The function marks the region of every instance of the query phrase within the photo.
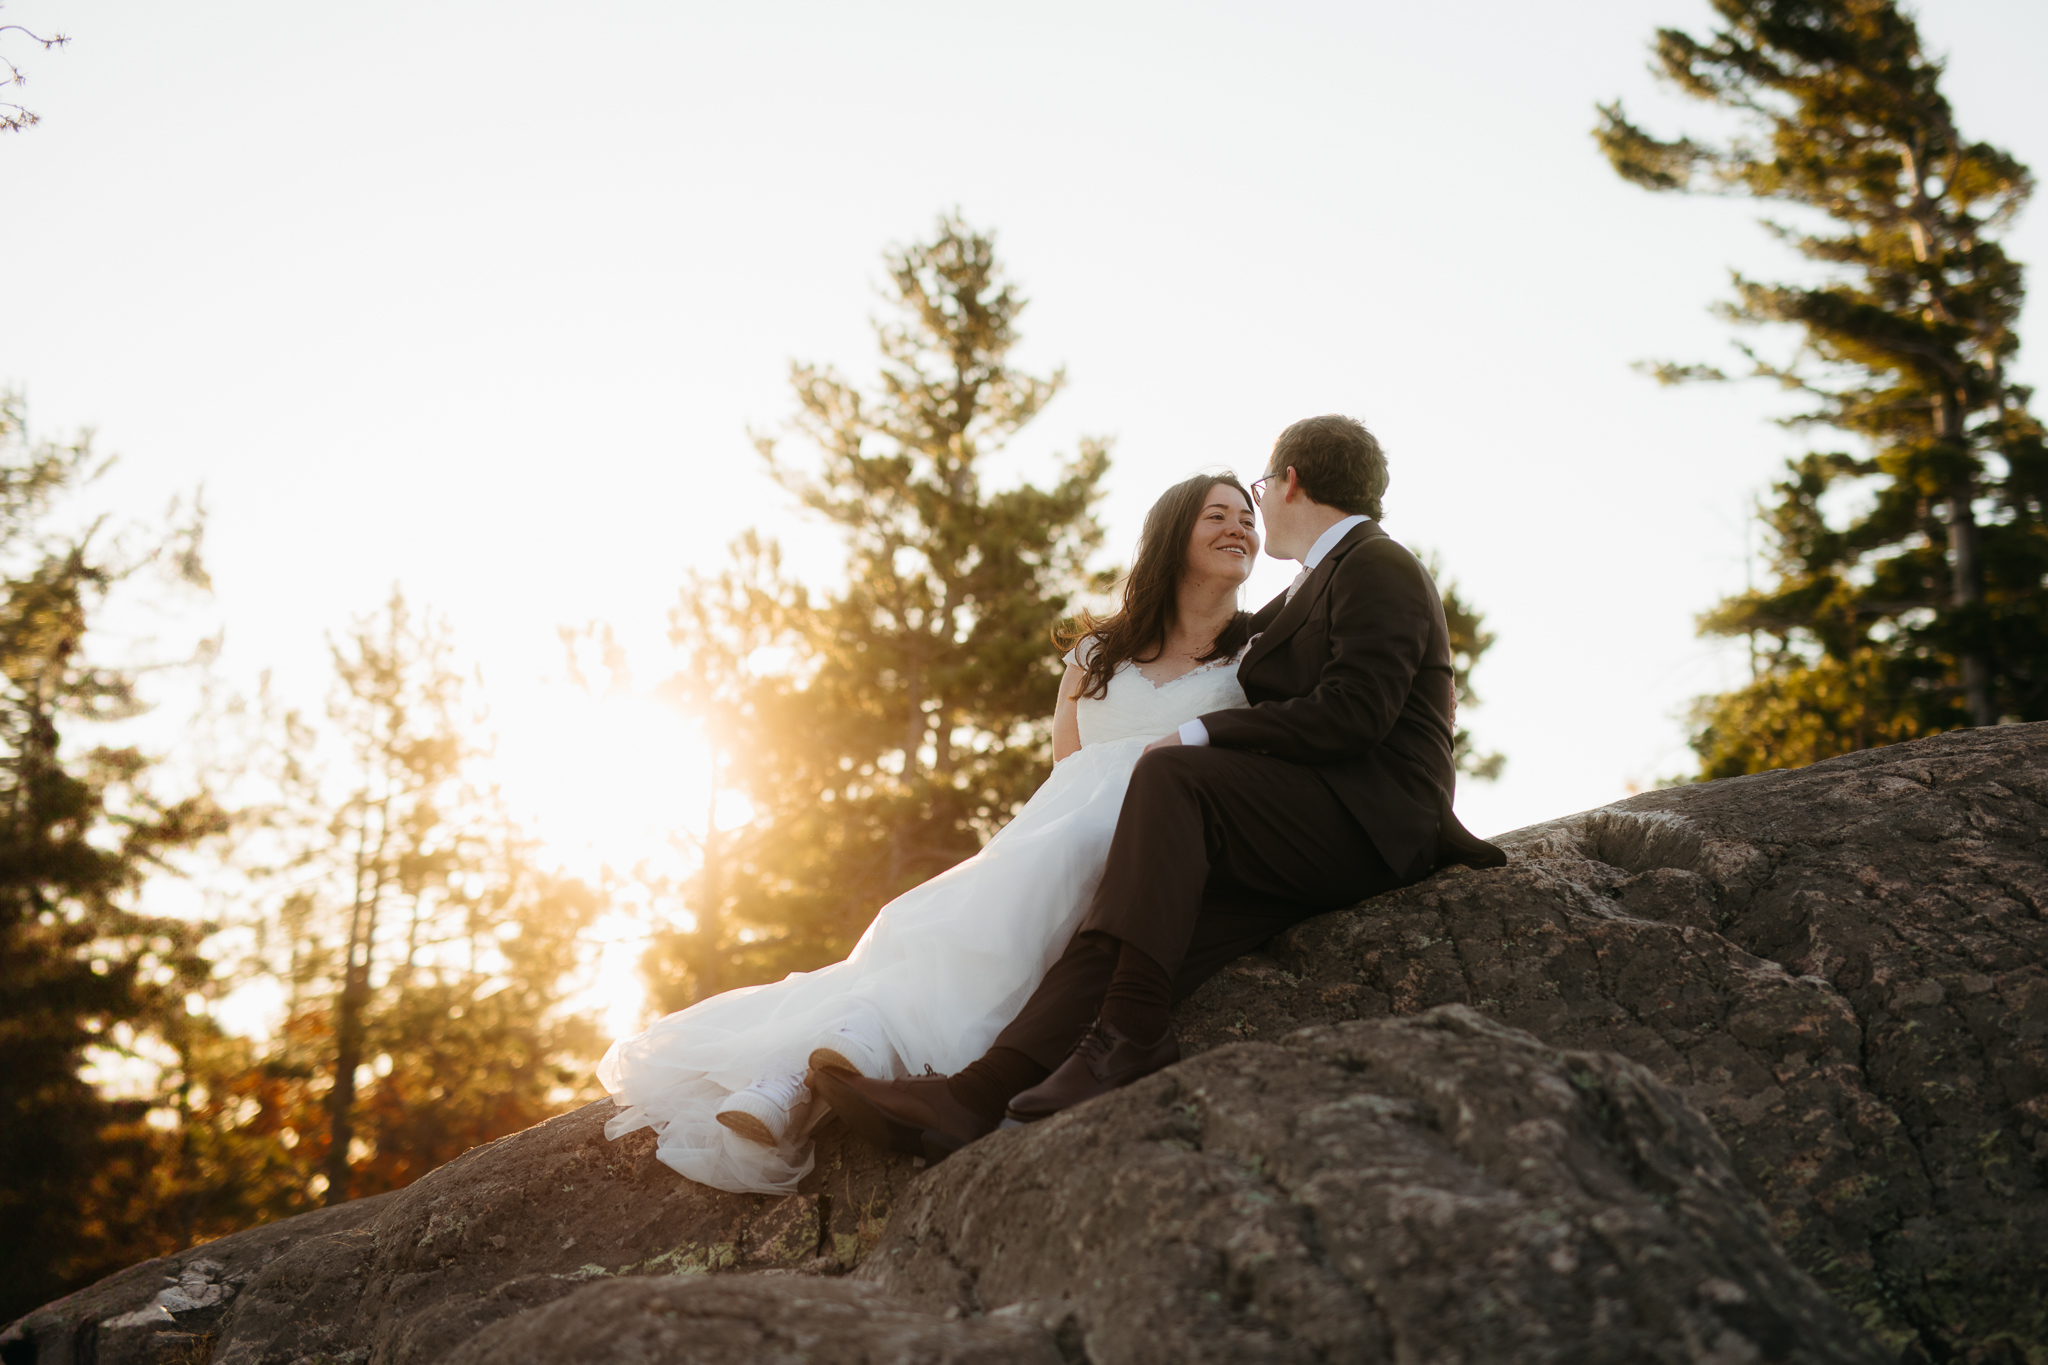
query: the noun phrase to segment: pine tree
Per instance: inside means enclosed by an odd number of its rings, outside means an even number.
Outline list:
[[[455,718],[462,681],[447,664],[447,631],[415,619],[397,590],[379,616],[361,621],[332,651],[338,681],[328,710],[346,746],[349,790],[328,825],[341,921],[339,977],[332,1001],[334,1046],[328,1103],[330,1120],[326,1160],[327,1202],[349,1199],[358,1156],[355,1126],[358,1074],[368,1063],[369,1025],[378,986],[410,979],[418,968],[422,941],[457,891],[451,879],[464,862],[465,829],[445,823],[443,813],[455,799],[469,748]],[[380,953],[395,959],[384,965],[385,982],[376,981]]]
[[[604,908],[597,891],[550,869],[477,776],[476,724],[445,620],[415,611],[396,588],[383,610],[360,619],[331,647],[335,673],[326,729],[265,705],[238,765],[246,774],[225,922],[243,951],[222,963],[223,987],[273,980],[285,1006],[280,1027],[261,1043],[196,1034],[171,1075],[176,1140],[157,1144],[155,1182],[208,1211],[207,1236],[236,1216],[245,1224],[402,1186],[473,1146],[530,1126],[590,1093],[589,1064],[598,1050],[593,1021],[565,1010],[579,968],[578,936]],[[158,1241],[145,1255],[173,1249],[178,1228],[160,1214],[133,1235]],[[213,1158],[239,1152],[238,1169]]]
[[[356,740],[344,785],[324,786],[313,731],[266,706],[254,724],[272,740],[221,765],[237,794],[270,793],[238,809],[225,886],[232,901],[211,941],[213,976],[188,982],[189,995],[212,999],[267,977],[281,985],[286,1017],[266,1038],[229,1036],[209,1013],[181,1010],[152,1024],[160,1070],[153,1094],[111,1105],[89,1181],[70,1214],[88,1266],[108,1270],[337,1200],[397,1189],[474,1146],[521,1130],[594,1093],[587,1065],[598,1049],[592,1021],[563,1011],[565,988],[580,971],[577,936],[604,907],[589,886],[543,869],[535,845],[498,811],[490,793],[466,789],[459,771],[475,756],[456,723],[457,679],[445,665],[443,631],[394,600],[384,613],[360,622],[336,650],[340,686],[333,714]],[[341,1021],[350,983],[357,983],[346,1073]],[[337,1143],[337,1092],[349,1097]]]
[[[135,1054],[147,1040],[179,1027],[187,997],[209,975],[195,925],[137,912],[134,897],[149,872],[223,828],[219,812],[203,794],[171,802],[152,793],[150,760],[134,748],[96,747],[68,754],[61,740],[67,727],[113,723],[140,713],[135,672],[93,661],[87,639],[106,597],[124,578],[155,564],[202,585],[196,525],[146,548],[108,535],[96,522],[66,530],[66,507],[100,467],[85,440],[68,446],[28,439],[18,396],[0,395],[0,773],[0,1118],[0,1320],[113,1269],[81,1213],[101,1172],[115,1162],[143,1106],[109,1100],[85,1075],[93,1055]]]
[[[1460,709],[1480,704],[1470,680],[1473,669],[1495,641],[1495,634],[1484,629],[1484,616],[1463,599],[1455,583],[1447,580],[1438,556],[1432,552],[1414,551],[1440,588],[1452,659],[1455,702]],[[1477,750],[1470,733],[1461,722],[1454,731],[1453,754],[1455,772],[1476,781],[1496,781],[1505,767],[1507,757],[1499,752],[1483,753]]]
[[[1801,763],[1962,726],[2048,718],[2048,525],[2048,445],[2011,373],[2023,274],[1997,241],[2033,190],[2029,171],[2004,151],[1963,137],[1939,88],[1942,66],[1923,52],[1915,24],[1890,0],[1713,0],[1722,25],[1705,40],[1663,29],[1655,42],[1658,74],[1683,93],[1732,112],[1744,130],[1725,142],[1656,139],[1629,123],[1618,103],[1603,107],[1596,137],[1619,174],[1651,190],[1739,194],[1794,207],[1798,223],[1766,225],[1821,270],[1818,284],[1767,284],[1736,277],[1732,321],[1792,328],[1797,352],[1774,360],[1744,345],[1753,372],[1811,400],[1789,426],[1833,428],[1851,443],[1793,459],[1764,512],[1774,583],[1726,600],[1702,618],[1703,634],[1750,638],[1757,669],[1749,686],[1700,701],[1693,741],[1707,779]],[[1665,381],[1725,378],[1714,367],[1659,365]]]
[[[360,1197],[399,1188],[477,1145],[518,1132],[600,1094],[590,1068],[602,1049],[593,1019],[566,1011],[566,987],[580,968],[579,937],[606,908],[602,895],[581,880],[544,868],[534,844],[503,818],[479,831],[478,846],[460,871],[473,890],[460,906],[460,924],[446,919],[440,954],[399,964],[393,986],[368,1030],[376,1078],[361,1092],[358,1129],[368,1154],[354,1165],[351,1190]]]
[[[1080,592],[1104,583],[1085,568],[1102,537],[1091,511],[1109,461],[1105,443],[1087,440],[1050,485],[994,486],[989,463],[1062,387],[1063,375],[1029,376],[1010,362],[1025,301],[997,264],[992,237],[948,216],[929,240],[887,254],[889,316],[876,323],[882,363],[879,386],[866,392],[827,368],[796,363],[791,376],[808,458],[791,460],[775,438],[755,438],[773,476],[844,540],[846,584],[819,592],[789,579],[774,545],[743,535],[727,572],[689,584],[673,617],[673,635],[688,660],[673,688],[708,720],[726,784],[745,793],[757,815],[748,829],[712,835],[688,903],[697,927],[658,939],[647,964],[660,1002],[671,1008],[715,991],[841,958],[888,899],[974,853],[1041,781],[1049,765],[1048,725],[1061,667],[1048,637]]]
[[[398,1187],[476,1144],[532,1125],[574,1094],[595,1037],[590,1021],[560,1014],[566,981],[577,966],[575,937],[602,908],[589,886],[542,870],[533,848],[471,774],[482,753],[470,736],[473,718],[463,715],[465,682],[449,661],[453,643],[446,622],[415,614],[397,589],[381,613],[360,621],[332,650],[337,679],[328,714],[345,753],[339,790],[319,793],[328,816],[298,861],[318,877],[310,904],[298,908],[290,946],[294,969],[307,978],[296,1033],[324,1040],[326,1130],[307,1144],[320,1155],[326,1203]]]

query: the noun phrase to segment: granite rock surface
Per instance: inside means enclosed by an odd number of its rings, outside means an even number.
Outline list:
[[[1789,1265],[1707,1121],[1644,1068],[1612,1053],[1560,1051],[1455,1004],[1409,1019],[1343,1023],[1215,1049],[1083,1109],[973,1145],[912,1186],[858,1278],[935,1311],[1019,1316],[1078,1341],[1087,1360],[1138,1362],[1506,1361],[1620,1365],[1717,1361],[1878,1362],[1889,1358],[1850,1316]]]
[[[1790,1257],[1906,1361],[2048,1361],[2048,723],[1960,732],[1790,770],[1663,790],[1510,835],[1511,865],[1485,874],[1459,870],[1301,926],[1209,982],[1176,1013],[1182,1037],[1196,1047],[1281,1036],[1309,1023],[1403,1015],[1457,1002],[1565,1048],[1619,1052],[1671,1084],[1712,1122]]]
[[[2028,1361],[2048,1357],[2048,724],[1957,733],[1788,771],[1660,791],[1506,836],[1506,869],[1460,870],[1303,924],[1211,981],[1175,1011],[1189,1059],[1170,1072],[1035,1130],[999,1134],[929,1173],[823,1129],[818,1168],[788,1200],[706,1191],[660,1166],[646,1132],[607,1142],[608,1100],[468,1153],[404,1190],[238,1234],[113,1276],[0,1330],[0,1363],[427,1362],[551,1352],[605,1340],[623,1361],[686,1339],[768,1360],[1155,1360],[1136,1324],[1164,1298],[1254,1358],[1303,1359],[1303,1342],[1363,1359],[1554,1359]],[[1098,1219],[1078,1244],[1049,1210],[1087,1211],[1087,1190],[1124,1220]]]

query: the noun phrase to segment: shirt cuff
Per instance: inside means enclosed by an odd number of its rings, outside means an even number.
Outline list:
[[[1178,734],[1183,745],[1192,746],[1206,746],[1210,744],[1210,735],[1200,717],[1184,721],[1178,728]]]

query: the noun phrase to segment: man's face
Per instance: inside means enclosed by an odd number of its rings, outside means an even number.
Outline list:
[[[1297,478],[1286,465],[1269,459],[1266,472],[1253,486],[1265,532],[1265,551],[1274,558],[1297,559],[1307,548],[1294,545],[1293,525],[1296,511],[1304,496],[1299,490]]]

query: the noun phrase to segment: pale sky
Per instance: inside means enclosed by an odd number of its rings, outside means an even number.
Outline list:
[[[1196,468],[1224,463],[1251,477],[1281,426],[1325,410],[1363,417],[1391,451],[1390,531],[1441,560],[1500,640],[1477,674],[1476,737],[1509,757],[1504,780],[1460,791],[1466,823],[1488,835],[1607,802],[1691,764],[1680,717],[1688,698],[1736,678],[1737,656],[1693,635],[1694,616],[1745,582],[1746,508],[1801,440],[1765,421],[1785,400],[1756,389],[1661,390],[1628,368],[1639,357],[1726,360],[1729,329],[1707,314],[1734,266],[1768,279],[1797,269],[1744,204],[1644,194],[1614,177],[1588,137],[1595,102],[1620,94],[1654,128],[1706,127],[1705,113],[1659,92],[1644,70],[1655,25],[1705,26],[1704,0],[1392,4],[265,4],[10,0],[0,19],[73,36],[54,54],[11,43],[43,125],[0,141],[0,382],[22,388],[45,435],[89,425],[124,460],[105,493],[135,515],[203,484],[227,673],[246,686],[268,666],[286,694],[315,707],[327,681],[324,635],[378,604],[392,582],[446,613],[490,684],[510,787],[564,850],[582,840],[616,857],[702,814],[689,739],[644,707],[575,702],[565,685],[557,625],[608,620],[628,643],[640,686],[666,671],[665,614],[688,567],[714,568],[743,525],[776,533],[814,579],[831,573],[831,541],[760,474],[745,432],[782,421],[792,357],[871,377],[879,256],[954,206],[988,229],[1029,297],[1022,362],[1072,378],[1004,467],[1039,479],[1085,434],[1114,437],[1108,543],[1124,557],[1156,492]],[[2048,170],[2048,116],[2039,93],[2048,11],[2038,0],[1928,0],[1919,10],[1965,130]],[[2038,206],[2008,243],[2020,260],[2048,267],[2048,215]],[[1282,586],[1292,570],[1264,561],[1248,606]],[[2018,372],[2048,379],[2038,336]]]

